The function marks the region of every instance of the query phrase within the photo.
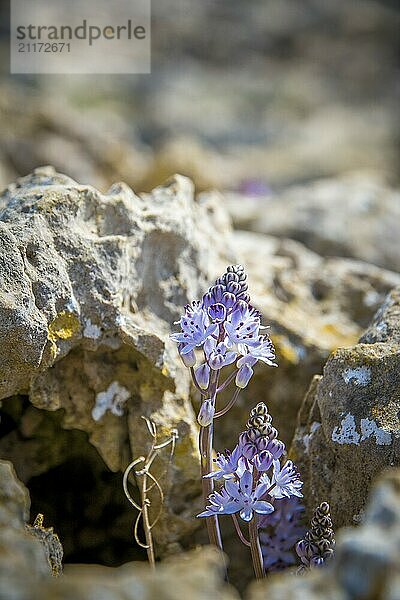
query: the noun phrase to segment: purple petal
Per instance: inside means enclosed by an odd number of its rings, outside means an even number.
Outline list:
[[[268,486],[264,483],[260,483],[257,487],[254,493],[254,498],[257,499],[261,498],[267,492],[268,488]]]
[[[243,493],[247,494],[251,494],[252,491],[253,479],[252,473],[248,470],[246,470],[243,474],[240,479],[240,488],[242,492]]]
[[[239,490],[238,485],[237,483],[231,480],[227,480],[225,483],[225,487],[226,491],[230,494],[230,496],[236,499],[240,499],[240,494]]]
[[[207,510],[206,510],[201,513],[197,515],[196,514],[197,518],[199,518],[213,516],[217,513]]]
[[[253,507],[254,511],[260,514],[266,514],[264,515],[271,514],[274,510],[274,509],[273,505],[268,502],[264,501],[258,501],[254,503],[253,502]]]
[[[236,359],[237,358],[237,354],[234,352],[227,352],[226,355],[224,363],[225,363],[225,366],[232,364]]]
[[[225,514],[233,514],[239,511],[240,507],[240,503],[233,501],[226,503],[220,513]]]
[[[209,325],[205,331],[204,336],[207,337],[214,334],[218,328],[218,324],[216,323]]]

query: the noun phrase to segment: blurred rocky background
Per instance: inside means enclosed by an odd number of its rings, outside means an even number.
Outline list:
[[[366,171],[392,184],[398,181],[399,124],[398,119],[398,37],[399,17],[395,2],[328,0],[273,0],[185,2],[185,7],[177,0],[153,0],[152,67],[151,76],[8,76],[7,26],[3,25],[3,72],[1,92],[1,181],[2,185],[42,164],[51,164],[80,181],[104,188],[121,178],[138,191],[147,191],[175,172],[192,177],[198,190],[213,187],[252,196],[267,196],[320,177],[335,177],[351,171]],[[7,22],[5,2],[3,23]]]
[[[7,501],[17,493],[18,529],[42,512],[61,538],[66,563],[87,562],[113,566],[146,557],[131,539],[133,515],[121,489],[121,471],[148,443],[140,414],[150,416],[164,434],[176,426],[181,436],[166,485],[166,513],[154,532],[158,556],[162,558],[206,541],[193,517],[200,508],[195,414],[199,401],[167,336],[184,303],[198,296],[229,262],[242,262],[248,271],[250,292],[276,345],[279,370],[260,367],[230,416],[217,428],[216,449],[232,446],[252,405],[265,401],[305,480],[308,515],[322,499],[331,502],[335,527],[366,523],[358,534],[348,533],[341,560],[354,550],[354,561],[363,562],[362,540],[387,524],[364,513],[372,482],[384,468],[400,465],[399,323],[400,247],[399,139],[399,12],[397,2],[304,0],[201,1],[153,0],[152,75],[131,76],[9,76],[8,71],[7,6],[1,3],[0,156],[0,266],[0,458],[11,462],[18,478],[28,487],[33,507],[29,521],[26,491],[9,466],[3,466]],[[247,554],[228,530],[226,534],[232,581],[243,589],[252,576]],[[360,598],[372,598],[381,584],[397,599],[399,581],[389,575],[399,557],[391,558],[396,536],[382,549],[384,569]],[[30,561],[33,577],[41,578],[45,569],[37,546],[17,532],[13,573]],[[215,573],[203,596],[228,597],[234,592],[223,589],[214,556],[186,559],[200,565],[197,582],[184,595],[205,584],[204,572]],[[289,583],[277,584],[276,594],[323,598],[318,577],[291,590]],[[362,578],[340,582],[334,569],[329,576],[335,595],[348,599]],[[96,422],[91,411],[101,402],[122,407],[122,417],[108,411]],[[170,576],[168,566],[147,594],[159,593]],[[381,487],[390,500],[398,488],[397,476]],[[2,577],[5,599],[15,579],[5,573]],[[4,547],[15,539],[6,527]],[[71,597],[77,597],[74,580],[69,583]],[[249,592],[258,598],[265,594],[262,588]],[[182,567],[171,565],[171,578]]]

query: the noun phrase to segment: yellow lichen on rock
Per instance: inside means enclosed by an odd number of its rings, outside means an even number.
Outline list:
[[[54,342],[59,339],[64,340],[68,340],[77,336],[80,331],[81,327],[79,320],[75,314],[67,311],[61,311],[48,327],[48,336],[50,340]]]
[[[281,356],[287,361],[292,364],[298,364],[300,359],[300,358],[295,348],[291,343],[287,337],[282,335],[272,335],[271,338],[276,348],[276,353],[278,357]]]

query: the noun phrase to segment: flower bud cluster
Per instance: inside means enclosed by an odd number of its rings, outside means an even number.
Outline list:
[[[185,366],[191,369],[197,386],[210,396],[216,391],[212,389],[213,374],[236,362],[235,384],[239,388],[246,388],[253,374],[253,367],[259,360],[270,366],[275,366],[275,351],[271,340],[266,334],[262,334],[261,315],[250,303],[246,274],[242,265],[228,266],[226,272],[209,289],[200,301],[195,301],[185,307],[185,312],[179,322],[182,331],[171,335],[171,339],[178,343],[178,350]],[[199,352],[196,356],[196,349],[201,349],[203,356],[199,363]]]
[[[302,563],[299,569],[300,572],[315,566],[320,566],[333,557],[335,542],[329,504],[323,501],[315,510],[311,523],[311,527],[306,533],[304,538],[297,543],[296,547],[296,551]]]
[[[268,411],[267,407],[264,403],[260,403],[250,412],[250,417],[246,425],[246,431],[241,434],[239,438],[239,442],[242,448],[243,455],[247,458],[251,459],[263,452],[268,452],[271,456],[271,460],[278,460],[282,455],[285,449],[283,442],[277,439],[278,433],[276,429],[271,425],[272,418]]]

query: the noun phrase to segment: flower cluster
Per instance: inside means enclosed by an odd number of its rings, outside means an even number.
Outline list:
[[[292,462],[288,460],[282,465],[280,460],[285,450],[283,442],[277,439],[278,432],[271,424],[272,419],[265,404],[260,402],[251,412],[245,431],[240,435],[238,444],[233,451],[220,454],[214,459],[217,469],[204,477],[225,481],[223,486],[218,492],[214,492],[208,497],[209,504],[199,517],[208,517],[217,515],[238,513],[244,521],[251,521],[255,513],[261,515],[270,515],[275,510],[274,501],[294,496],[302,497],[301,489],[302,483]]]
[[[332,526],[332,521],[330,515],[330,508],[328,502],[322,502],[315,510],[311,523],[311,527],[306,533],[304,538],[297,543],[296,547],[296,551],[301,561],[301,565],[298,572],[302,572],[316,566],[320,566],[333,557],[335,544],[334,533]]]
[[[264,567],[267,572],[280,571],[296,563],[295,547],[298,540],[304,536],[305,528],[302,523],[302,519],[304,514],[304,507],[297,496],[293,496],[289,498],[282,498],[273,513],[259,519],[260,537],[261,548],[264,561]]]
[[[236,362],[235,383],[238,388],[245,388],[253,375],[253,367],[259,360],[270,366],[274,366],[275,353],[273,345],[268,335],[260,333],[263,329],[258,311],[251,306],[248,293],[247,278],[242,265],[228,266],[226,273],[217,280],[200,301],[195,301],[185,307],[185,313],[177,323],[181,325],[181,331],[171,335],[171,339],[178,343],[178,350],[185,365],[191,369],[196,384],[205,394],[212,403],[204,407],[200,424],[207,426],[212,420],[215,407],[215,374],[223,368]],[[195,348],[203,349],[203,359],[198,363]]]

